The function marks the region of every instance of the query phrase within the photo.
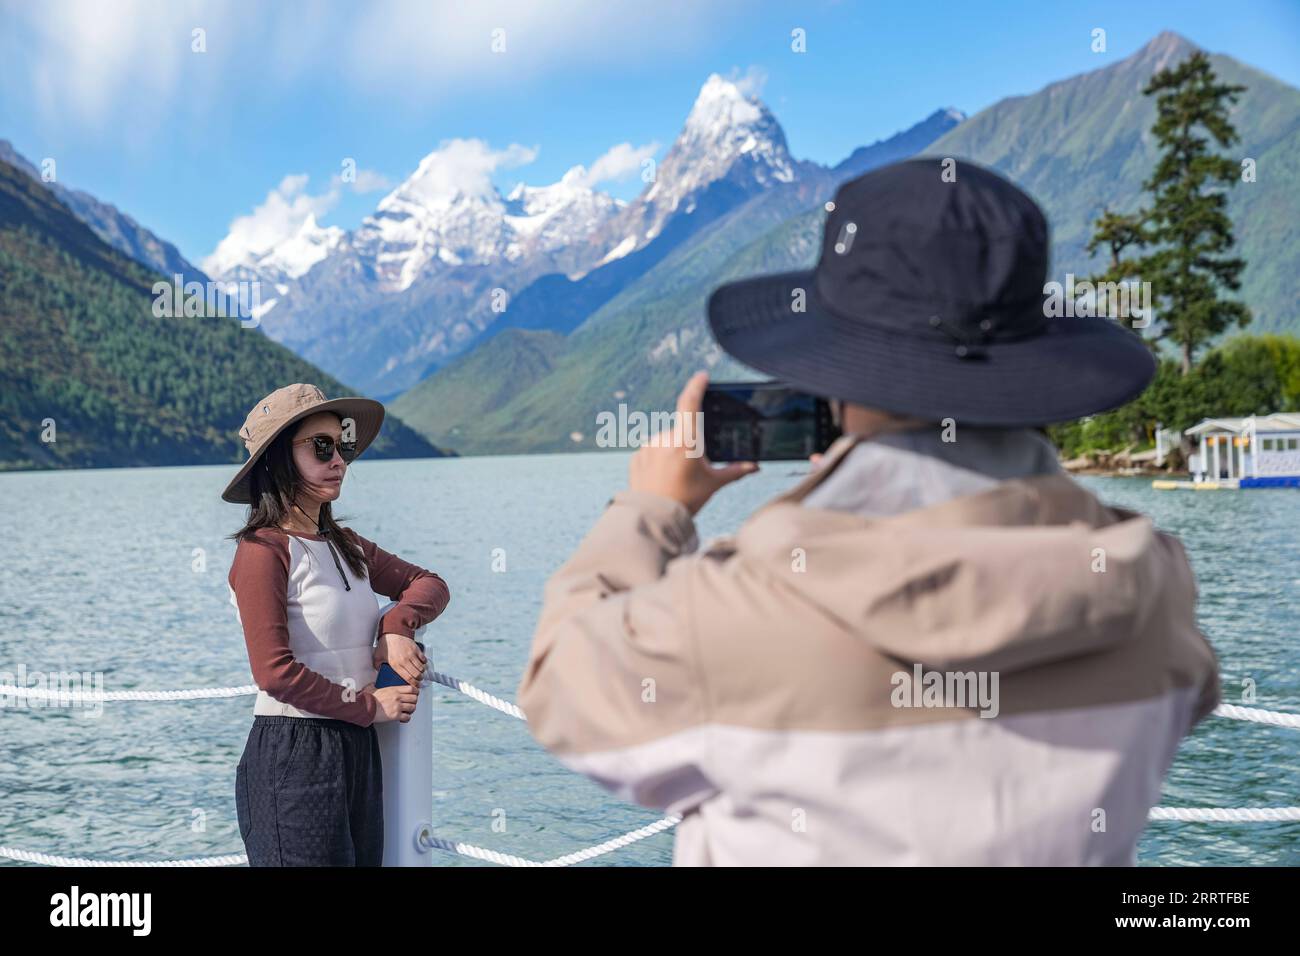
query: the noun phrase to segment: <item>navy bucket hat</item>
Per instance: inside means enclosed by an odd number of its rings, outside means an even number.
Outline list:
[[[908,416],[995,426],[1029,426],[1069,420],[1117,407],[1139,394],[1155,375],[1155,358],[1140,337],[1113,319],[1102,317],[1051,317],[1045,287],[1050,252],[1047,221],[1033,199],[1006,179],[974,163],[958,162],[945,182],[943,159],[913,159],[874,170],[840,186],[826,218],[821,258],[813,270],[750,278],[720,286],[708,300],[708,318],[717,343],[738,361],[811,393]]]

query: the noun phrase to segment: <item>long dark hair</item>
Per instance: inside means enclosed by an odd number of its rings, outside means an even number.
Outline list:
[[[257,529],[266,527],[279,528],[281,523],[294,508],[293,502],[301,486],[301,477],[293,461],[291,441],[293,429],[285,428],[263,451],[249,474],[251,502],[244,526],[227,538],[241,541]],[[344,529],[332,515],[331,502],[322,502],[319,511],[318,531],[340,551],[346,563],[359,578],[366,578],[366,561],[360,546],[349,536],[344,534]]]

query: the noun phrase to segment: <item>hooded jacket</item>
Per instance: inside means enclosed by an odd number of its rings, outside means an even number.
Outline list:
[[[698,551],[692,518],[679,502],[642,492],[620,491],[570,559],[551,579],[518,696],[534,737],[568,766],[627,800],[685,818],[677,828],[674,865],[1129,865],[1180,740],[1219,703],[1217,660],[1194,622],[1195,582],[1181,544],[1135,512],[1107,506],[1060,471],[984,483],[983,489],[881,517],[811,506],[803,500],[834,475],[862,436],[846,436],[831,447],[820,470],[752,515],[737,532]]]

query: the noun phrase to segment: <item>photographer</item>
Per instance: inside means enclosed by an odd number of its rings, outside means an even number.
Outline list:
[[[698,551],[693,517],[719,488],[754,471],[752,462],[715,469],[666,435],[634,454],[628,481],[568,561],[552,576],[518,695],[534,737],[567,765],[628,800],[684,817],[676,832],[675,865],[1129,865],[1179,741],[1219,703],[1217,659],[1195,624],[1195,582],[1181,544],[1135,512],[1106,506],[1057,467],[1055,452],[1038,427],[1116,407],[1143,390],[1154,374],[1153,356],[1133,333],[1104,318],[1049,318],[1042,305],[1049,246],[1046,220],[1029,196],[991,171],[963,163],[954,181],[944,181],[939,160],[914,160],[876,170],[841,186],[827,220],[817,269],[729,283],[709,299],[709,320],[720,347],[745,364],[833,402],[843,432],[808,478],[752,515],[735,534]],[[699,412],[707,380],[697,374],[680,394],[678,412]],[[995,695],[986,708],[952,689],[977,688]]]

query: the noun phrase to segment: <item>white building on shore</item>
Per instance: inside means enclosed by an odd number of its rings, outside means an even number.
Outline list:
[[[1183,435],[1197,443],[1196,451],[1189,460],[1189,469],[1195,482],[1240,482],[1239,487],[1300,485],[1300,413],[1276,413],[1264,416],[1207,419],[1183,431]]]

